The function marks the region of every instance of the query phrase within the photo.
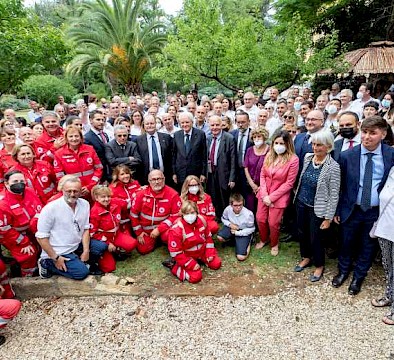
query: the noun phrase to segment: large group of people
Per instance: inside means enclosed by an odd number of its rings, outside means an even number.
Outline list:
[[[222,264],[213,240],[234,245],[237,260],[245,261],[250,253],[269,246],[272,257],[279,255],[281,227],[288,233],[287,240],[299,240],[301,258],[293,271],[300,272],[313,265],[310,281],[317,282],[323,277],[327,247],[331,247],[338,252],[338,273],[332,280],[333,287],[340,287],[353,271],[348,291],[352,296],[358,294],[380,244],[387,285],[385,296],[372,300],[376,307],[391,306],[391,312],[383,318],[385,323],[394,324],[394,273],[392,238],[390,222],[394,210],[393,191],[394,140],[392,130],[394,123],[394,93],[388,92],[381,101],[371,97],[371,84],[361,84],[355,100],[350,89],[341,89],[335,83],[331,90],[323,91],[314,102],[310,89],[291,88],[286,97],[280,98],[278,89],[271,89],[269,101],[256,96],[250,91],[239,91],[235,100],[218,95],[212,99],[193,91],[185,97],[179,92],[168,96],[162,103],[156,93],[129,98],[127,102],[117,95],[109,102],[91,95],[88,103],[66,104],[61,95],[54,111],[44,111],[32,100],[27,122],[17,121],[14,111],[6,110],[0,124],[0,243],[19,267],[21,276],[39,275],[45,278],[60,275],[73,279],[83,279],[89,274],[100,274],[114,271],[118,262],[135,250],[144,256],[161,244],[168,246],[169,258],[162,262],[180,281],[199,282],[202,277],[201,264],[217,270]],[[14,298],[8,282],[4,264],[0,258],[0,298]],[[0,301],[0,327],[11,317]],[[13,303],[13,315],[20,304]]]

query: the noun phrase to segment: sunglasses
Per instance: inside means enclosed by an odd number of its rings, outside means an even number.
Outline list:
[[[128,135],[124,134],[118,134],[117,137],[128,137]]]
[[[287,118],[291,119],[295,117],[288,115],[284,115],[283,118],[285,119],[289,119]]]

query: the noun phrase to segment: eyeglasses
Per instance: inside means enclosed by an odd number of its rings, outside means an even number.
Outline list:
[[[254,99],[252,98],[244,98],[245,101],[251,101]]]
[[[164,178],[162,177],[160,178],[153,178],[148,181],[150,182],[160,182],[164,180]]]
[[[75,228],[77,231],[78,232],[82,231],[81,230],[79,225],[77,221],[74,219],[73,224]]]
[[[126,134],[118,134],[115,136],[120,137],[128,137],[128,135]]]

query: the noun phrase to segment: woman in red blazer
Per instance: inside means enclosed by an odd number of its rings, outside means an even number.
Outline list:
[[[260,235],[260,242],[256,244],[256,248],[260,249],[268,243],[268,235],[270,235],[271,253],[274,257],[278,255],[279,247],[279,243],[280,223],[285,209],[288,205],[290,201],[290,195],[297,177],[299,164],[299,160],[295,153],[293,139],[287,131],[278,130],[272,137],[272,145],[271,149],[267,155],[262,168],[260,178],[260,188],[257,194],[258,204],[256,219]]]

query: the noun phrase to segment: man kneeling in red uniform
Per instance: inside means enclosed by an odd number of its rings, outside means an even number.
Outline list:
[[[171,229],[169,235],[168,247],[171,257],[176,261],[170,272],[182,281],[188,280],[191,283],[196,283],[202,280],[202,271],[200,266],[196,260],[200,260],[204,263],[211,269],[216,270],[221,267],[221,259],[218,257],[211,234],[206,221],[203,216],[198,215],[197,206],[193,201],[184,201],[181,210],[182,218],[179,219]]]
[[[168,231],[179,216],[179,210],[181,206],[181,201],[177,192],[170,187],[165,185],[165,180],[163,172],[159,170],[152,170],[149,174],[148,178],[149,184],[146,188],[142,188],[136,195],[132,203],[131,210],[131,221],[133,230],[137,236],[138,243],[137,248],[138,252],[144,255],[153,251],[158,237],[166,244],[168,241]]]

